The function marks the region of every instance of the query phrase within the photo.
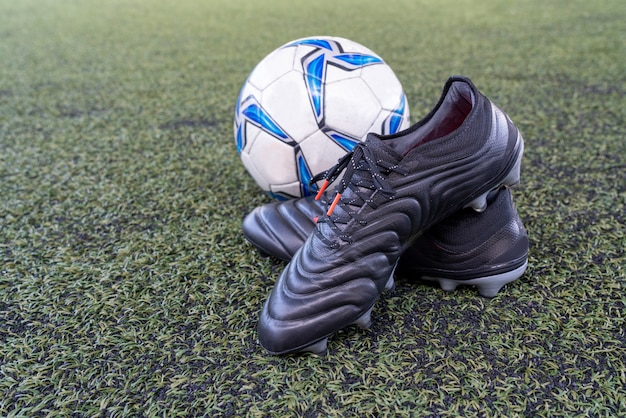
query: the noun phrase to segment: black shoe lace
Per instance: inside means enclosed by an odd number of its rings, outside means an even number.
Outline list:
[[[337,164],[328,170],[318,174],[311,179],[312,183],[325,179],[316,197],[318,201],[325,193],[326,188],[337,179],[341,172],[346,170],[335,191],[335,198],[327,203],[327,213],[316,221],[320,223],[327,223],[340,239],[347,242],[351,242],[350,236],[342,233],[340,224],[346,224],[353,219],[361,225],[366,225],[367,221],[358,214],[358,209],[366,204],[375,209],[379,206],[373,199],[375,191],[389,199],[393,199],[395,191],[386,179],[387,174],[394,172],[404,175],[408,173],[405,169],[389,162],[376,158],[372,150],[361,142],[355,148],[340,159]],[[339,246],[338,241],[326,238],[316,229],[321,239],[328,245],[335,248]],[[343,197],[342,195],[347,188],[351,191],[350,196]],[[335,213],[335,209],[339,205],[341,209],[340,213]]]

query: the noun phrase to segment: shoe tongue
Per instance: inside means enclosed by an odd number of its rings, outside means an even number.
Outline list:
[[[403,156],[388,145],[375,134],[368,134],[363,144],[371,151],[374,159],[373,163],[383,160],[391,165],[401,162]],[[350,218],[346,211],[358,210],[359,205],[365,204],[359,196],[348,186],[343,192],[341,202],[349,202],[353,199],[355,205],[337,205],[334,210],[331,216],[334,219],[341,219],[348,221]],[[363,170],[356,170],[351,180],[352,184],[357,184],[361,178],[367,183],[372,181],[371,174]],[[333,232],[327,224],[323,223],[319,225],[321,231],[327,238],[332,239]],[[359,187],[360,191],[365,195],[371,195],[374,191],[364,187]],[[340,221],[335,224],[341,228],[342,224]]]
[[[377,159],[382,160],[393,163],[399,163],[403,156],[402,154],[398,152],[387,143],[383,140],[376,134],[371,133],[367,135],[365,142],[368,148],[372,150]]]

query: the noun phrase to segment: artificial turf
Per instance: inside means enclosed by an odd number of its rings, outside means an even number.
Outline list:
[[[53,416],[622,416],[626,415],[626,213],[626,7],[612,0],[451,1],[352,0],[311,2],[222,0],[190,1],[0,0],[0,416]],[[451,293],[399,276],[395,290],[383,296],[375,306],[371,331],[349,327],[330,338],[328,354],[272,357],[257,344],[255,326],[260,309],[284,263],[259,256],[240,234],[241,218],[254,207],[269,201],[241,165],[231,131],[236,94],[253,66],[269,52],[289,40],[312,35],[333,35],[352,39],[376,51],[390,64],[403,84],[415,121],[433,106],[448,75],[463,73],[510,115],[524,135],[526,146],[521,184],[514,191],[515,202],[530,234],[531,248],[528,272],[489,301],[468,287]]]

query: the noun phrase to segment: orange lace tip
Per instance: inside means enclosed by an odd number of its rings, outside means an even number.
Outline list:
[[[316,223],[318,222],[319,218],[320,217],[316,216],[312,218],[313,222]]]
[[[316,201],[320,199],[324,191],[325,191],[329,184],[329,180],[325,180],[320,189],[317,193],[315,197],[315,199]]]
[[[341,193],[337,193],[334,199],[327,212],[327,216],[331,216],[332,212],[333,212],[341,197]]]

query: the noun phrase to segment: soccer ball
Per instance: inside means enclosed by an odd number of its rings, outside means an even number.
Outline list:
[[[260,187],[273,197],[281,200],[315,194],[318,184],[308,184],[313,176],[330,168],[369,133],[393,134],[407,127],[409,123],[409,107],[401,84],[392,70],[378,55],[358,43],[338,37],[313,37],[292,41],[271,52],[255,67],[242,87],[236,104],[234,124],[235,141],[244,166]]]

